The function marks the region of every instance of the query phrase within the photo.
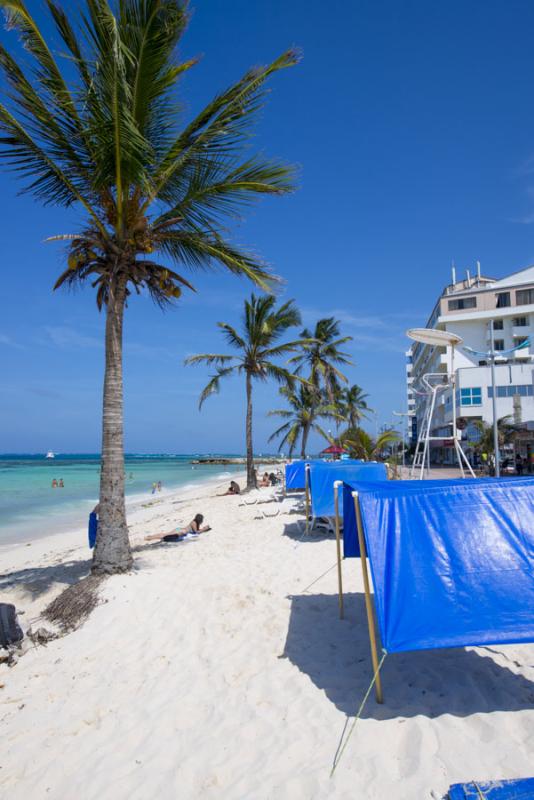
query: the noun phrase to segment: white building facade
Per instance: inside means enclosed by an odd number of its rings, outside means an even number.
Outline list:
[[[534,467],[534,265],[499,281],[479,275],[451,283],[440,296],[426,326],[454,333],[463,338],[463,345],[455,349],[454,366],[456,382],[457,416],[465,419],[466,426],[462,433],[462,447],[471,456],[470,442],[476,441],[476,431],[469,421],[477,418],[489,423],[493,422],[493,400],[491,367],[485,354],[491,349],[491,323],[493,327],[495,350],[504,354],[496,358],[495,376],[497,417],[509,416],[519,429],[512,458],[520,455],[526,466]],[[408,407],[413,440],[421,424],[426,399],[422,378],[425,373],[447,374],[451,369],[451,349],[414,343],[407,353],[407,381]],[[450,436],[452,432],[452,393],[450,387],[439,393],[439,398],[433,420],[432,436]],[[431,447],[431,460],[435,463],[452,463],[454,456],[449,443],[436,441]],[[517,346],[525,343],[528,338],[533,344],[514,350]]]

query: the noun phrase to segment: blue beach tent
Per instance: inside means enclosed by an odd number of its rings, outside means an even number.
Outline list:
[[[368,556],[374,587],[374,604],[384,653],[451,647],[534,642],[534,483],[530,478],[491,481],[453,481],[437,486],[427,486],[428,482],[410,482],[410,487],[399,487],[397,482],[368,490],[358,488],[357,500],[362,526],[360,533],[366,550],[361,556],[374,670],[378,671],[378,656],[375,638],[373,609],[367,575]],[[381,689],[377,678],[377,698],[381,701]]]
[[[484,781],[461,784],[455,784],[451,786],[447,795],[447,800],[480,800],[481,796],[487,800],[534,800],[534,778],[526,778],[524,779],[497,781],[486,782]]]

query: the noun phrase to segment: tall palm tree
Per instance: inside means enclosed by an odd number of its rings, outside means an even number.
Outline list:
[[[327,395],[329,402],[334,402],[336,392],[339,388],[340,383],[346,383],[348,378],[339,370],[338,365],[351,365],[352,363],[347,353],[343,352],[340,347],[353,340],[351,336],[340,337],[339,322],[332,317],[318,320],[313,331],[306,328],[302,331],[301,336],[303,340],[301,351],[290,360],[295,366],[297,375],[307,366],[309,375],[308,380],[318,390],[323,387]]]
[[[481,420],[472,420],[472,424],[477,432],[476,438],[470,442],[471,446],[480,453],[494,454],[494,440],[493,425]],[[498,439],[499,449],[513,440],[516,431],[514,426],[511,423],[512,415],[506,415],[497,420]]]
[[[268,412],[268,416],[277,416],[287,421],[269,437],[269,442],[280,438],[279,449],[287,445],[289,449],[289,456],[292,457],[300,435],[301,439],[301,457],[305,459],[309,434],[314,430],[330,442],[329,436],[320,425],[318,421],[323,418],[342,419],[335,405],[329,402],[323,394],[317,392],[315,388],[301,383],[298,387],[290,386],[280,388],[280,392],[288,402],[289,409],[278,409]]]
[[[351,386],[342,388],[340,394],[338,402],[340,409],[350,428],[357,428],[360,422],[371,410],[367,403],[368,394],[364,393],[360,386],[355,384]]]
[[[348,429],[340,436],[340,443],[346,448],[353,457],[362,459],[366,461],[380,460],[384,451],[392,445],[400,440],[400,434],[392,429],[384,431],[375,438],[359,427],[352,429]]]
[[[85,0],[84,12],[67,15],[56,0],[45,0],[58,44],[48,42],[22,0],[0,0],[8,25],[25,49],[19,61],[0,45],[0,68],[8,88],[0,105],[0,158],[25,181],[25,189],[45,204],[78,208],[83,219],[75,233],[52,237],[68,243],[68,268],[59,276],[54,288],[90,283],[96,291],[96,302],[106,315],[99,533],[92,563],[95,573],[128,570],[132,561],[126,524],[124,487],[122,340],[124,309],[132,293],[146,292],[162,308],[176,300],[184,287],[192,288],[188,280],[161,261],[193,270],[220,266],[267,289],[271,284],[270,272],[253,256],[225,239],[227,218],[257,195],[287,193],[292,187],[292,172],[287,166],[243,152],[254,115],[262,105],[267,79],[275,72],[298,63],[295,51],[288,51],[267,66],[252,69],[185,124],[175,101],[178,80],[196,61],[178,62],[175,51],[188,21],[187,0]]]
[[[301,321],[300,314],[292,301],[287,302],[277,308],[275,297],[271,295],[257,297],[252,293],[250,300],[246,300],[242,329],[240,333],[228,323],[220,322],[218,325],[230,345],[239,351],[239,355],[217,354],[200,354],[187,358],[186,364],[204,363],[217,366],[216,372],[202,392],[200,398],[199,407],[211,395],[220,391],[220,379],[235,374],[244,374],[246,390],[246,445],[247,467],[247,488],[255,487],[252,426],[253,419],[252,390],[254,380],[266,381],[269,377],[281,383],[290,383],[295,379],[287,369],[277,364],[273,360],[294,351],[300,344],[300,340],[282,343],[278,342],[289,328],[299,325]]]

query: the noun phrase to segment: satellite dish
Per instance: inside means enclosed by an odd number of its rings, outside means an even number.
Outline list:
[[[447,345],[454,346],[460,345],[463,341],[461,337],[451,332],[428,328],[415,328],[407,330],[406,335],[413,340],[419,342],[435,346],[443,346]]]

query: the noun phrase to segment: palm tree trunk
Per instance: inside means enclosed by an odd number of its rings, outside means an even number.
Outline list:
[[[247,468],[247,489],[256,488],[253,454],[252,423],[253,408],[252,405],[252,378],[250,372],[246,371],[246,399],[247,403],[246,418],[246,446]]]
[[[122,361],[123,319],[126,294],[126,285],[117,285],[110,293],[106,311],[105,352],[105,371],[103,395],[103,412],[99,518],[97,539],[93,557],[92,571],[97,574],[123,572],[129,570],[133,562],[129,540],[126,520],[124,488],[123,398],[123,378]]]
[[[305,425],[302,430],[301,451],[301,458],[304,460],[306,457],[306,450],[308,438],[310,430],[310,425]]]

